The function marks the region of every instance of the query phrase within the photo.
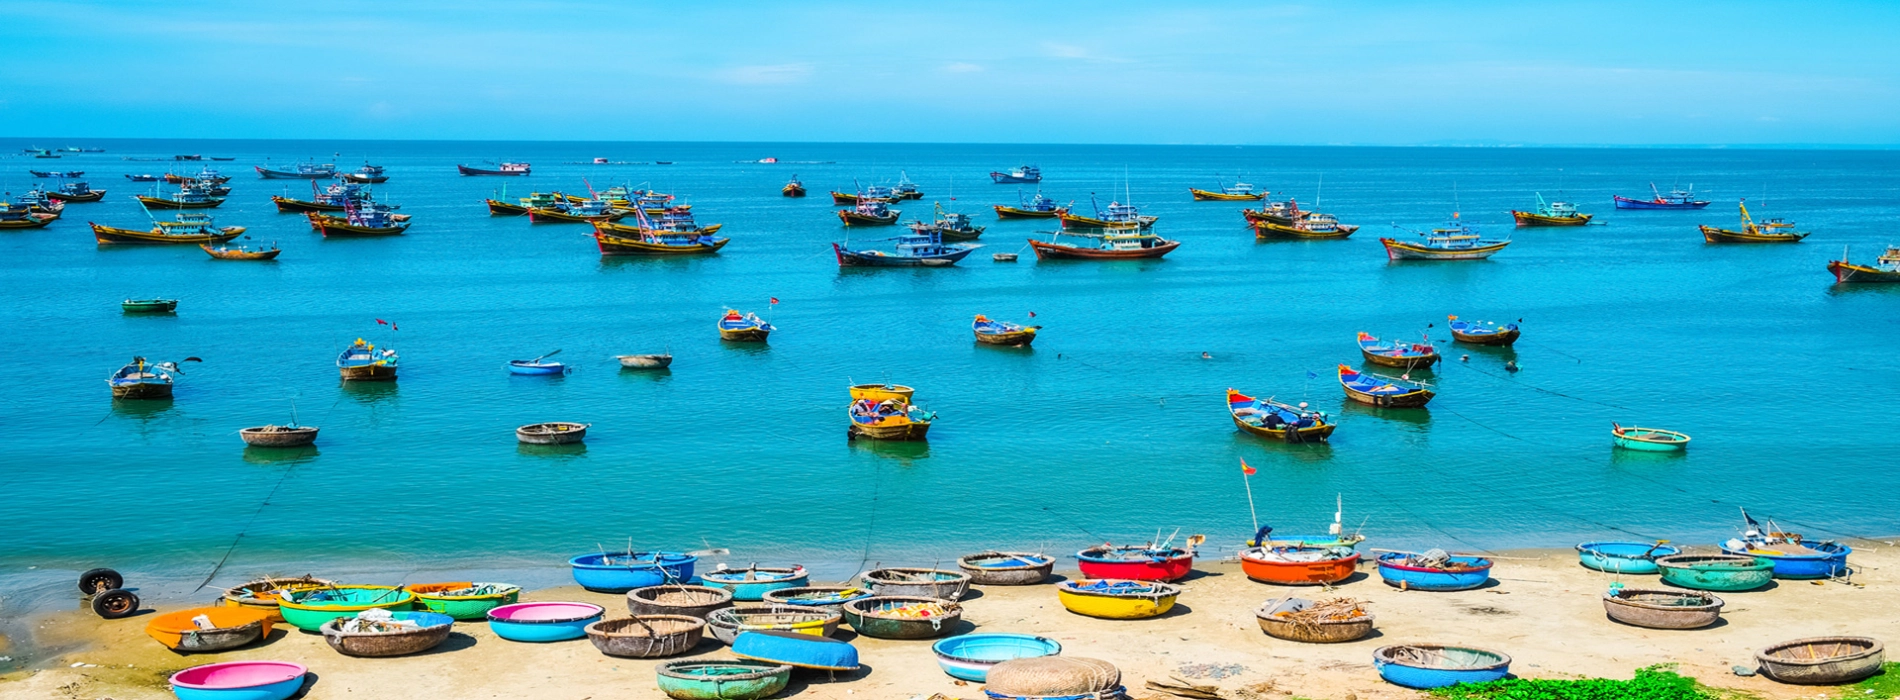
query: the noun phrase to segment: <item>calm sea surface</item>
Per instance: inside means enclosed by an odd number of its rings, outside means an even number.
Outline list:
[[[112,565],[153,595],[187,595],[229,553],[215,584],[266,572],[337,574],[368,582],[421,581],[477,570],[537,586],[565,581],[564,557],[600,548],[731,549],[711,562],[803,563],[834,579],[867,564],[947,564],[961,553],[992,547],[1070,552],[1086,544],[1203,533],[1227,550],[1252,530],[1240,459],[1260,470],[1251,480],[1260,519],[1286,532],[1322,530],[1343,495],[1347,530],[1362,528],[1374,545],[1493,549],[1647,537],[1703,545],[1733,532],[1740,506],[1821,538],[1898,532],[1900,424],[1888,398],[1900,390],[1900,289],[1834,286],[1824,264],[1848,245],[1859,259],[1900,240],[1900,152],[1808,151],[1129,147],[759,144],[104,141],[109,152],[35,161],[1,140],[0,181],[17,194],[33,169],[82,169],[107,200],[74,205],[50,228],[0,233],[0,325],[13,339],[0,400],[0,589],[14,608],[70,604],[74,571]],[[717,257],[602,260],[583,227],[488,216],[484,197],[585,189],[584,182],[672,191],[733,240]],[[992,263],[1049,222],[996,220],[989,208],[1035,188],[990,184],[985,173],[1027,162],[1045,168],[1044,193],[1064,202],[1130,198],[1184,245],[1165,260],[1106,263]],[[976,216],[987,248],[952,269],[838,269],[828,245],[844,236],[825,191],[895,181],[903,172],[929,195],[901,206],[906,221],[929,216],[933,201]],[[97,247],[85,222],[146,227],[126,173],[192,172],[208,164],[234,176],[232,197],[214,215],[284,249],[277,263],[215,262],[193,247]],[[1447,340],[1445,316],[1524,321],[1516,351],[1450,346],[1428,411],[1378,411],[1344,401],[1333,368],[1360,364],[1354,333]],[[275,213],[270,194],[308,195],[307,183],[259,180],[250,166],[309,158],[389,167],[378,194],[415,217],[410,236],[325,241],[299,216]],[[1365,227],[1348,241],[1256,243],[1233,203],[1190,201],[1187,190],[1238,176]],[[846,442],[845,385],[885,380],[917,386],[918,401],[941,414],[926,446]],[[1334,412],[1341,424],[1330,445],[1277,445],[1235,432],[1221,398],[1228,386]],[[1388,263],[1377,238],[1442,222],[1453,210],[1515,243],[1489,262]],[[171,402],[114,404],[103,380],[134,355],[170,360],[193,356]],[[1737,197],[1815,233],[1801,245],[1704,245],[1696,224],[1735,224]],[[341,386],[332,360],[358,336],[400,350],[397,384]],[[1686,455],[1632,454],[1611,449],[1611,420],[1681,429],[1696,438]],[[1716,202],[1703,212],[1616,212],[1611,194],[1647,194],[1648,183],[1693,185]],[[245,449],[235,430],[292,418],[323,429],[316,449],[285,454]],[[1535,206],[1535,193],[1576,201],[1603,226],[1512,230],[1508,210]],[[1032,350],[978,347],[968,329],[975,313],[1022,321],[1033,311],[1045,329]],[[550,419],[592,423],[584,450],[545,452],[517,446],[513,427]],[[779,330],[765,346],[721,344],[713,324],[726,306],[768,314]],[[504,363],[557,350],[576,370],[565,378],[510,377]],[[458,177],[453,165],[507,159],[533,162],[529,178]],[[119,300],[158,295],[182,300],[176,316],[122,316]],[[672,351],[668,373],[620,372],[613,355]],[[123,161],[178,153],[236,156],[215,164]],[[814,196],[782,199],[777,188],[796,172]],[[595,157],[673,165],[582,165]]]

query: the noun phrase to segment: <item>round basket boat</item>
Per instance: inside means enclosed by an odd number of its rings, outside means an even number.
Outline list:
[[[873,593],[865,588],[845,586],[819,586],[787,588],[767,592],[763,596],[763,602],[770,605],[790,606],[833,613],[841,613],[845,604],[858,600],[873,597]]]
[[[636,616],[651,615],[666,615],[685,616],[703,620],[713,611],[732,606],[734,597],[730,591],[720,588],[674,584],[636,588],[628,592],[626,598],[630,613]]]
[[[1729,592],[1748,591],[1765,587],[1771,582],[1773,563],[1765,558],[1733,555],[1688,555],[1684,554],[1660,558],[1656,561],[1663,582],[1673,585],[1696,590]]]
[[[1058,596],[1063,606],[1071,612],[1087,616],[1110,619],[1140,619],[1162,615],[1172,608],[1182,590],[1179,586],[1155,581],[1144,581],[1097,579],[1075,579],[1057,583]]]
[[[188,668],[170,676],[169,681],[173,692],[179,700],[284,700],[298,693],[306,681],[308,669],[300,664],[274,661],[230,661]]]
[[[1305,615],[1299,614],[1314,607],[1314,602],[1304,599],[1292,598],[1263,605],[1256,613],[1259,626],[1268,635],[1276,638],[1307,643],[1338,643],[1358,640],[1370,634],[1374,627],[1374,616],[1364,611],[1363,607],[1355,605],[1351,610],[1328,614],[1318,611]]]
[[[306,632],[319,632],[324,624],[335,618],[352,616],[370,609],[409,610],[416,599],[414,594],[402,589],[388,586],[346,585],[286,592],[281,598],[279,605],[280,613],[288,624]]]
[[[530,602],[501,606],[489,611],[487,617],[491,631],[501,638],[521,642],[549,642],[577,639],[586,635],[586,627],[604,616],[604,608],[593,604],[578,602]]]
[[[957,679],[981,683],[986,681],[988,672],[995,664],[1014,659],[1059,655],[1062,647],[1056,640],[1038,636],[1002,633],[977,633],[947,638],[932,644],[932,650],[945,673]]]
[[[432,649],[445,641],[452,630],[454,620],[450,616],[438,613],[413,611],[391,613],[392,621],[415,623],[414,628],[385,631],[349,631],[345,629],[353,618],[336,618],[325,623],[320,630],[329,646],[346,656],[361,657],[389,657],[409,655]]]
[[[276,611],[246,607],[204,607],[176,611],[155,616],[145,629],[148,635],[168,648],[185,653],[199,653],[223,651],[243,646],[261,640],[269,635]],[[208,618],[213,627],[200,629],[192,620],[201,616]]]
[[[1640,627],[1656,629],[1695,629],[1710,626],[1719,620],[1724,601],[1713,595],[1675,590],[1626,588],[1609,591],[1603,597],[1603,603],[1608,617],[1618,622]]]
[[[429,611],[447,615],[459,621],[485,619],[488,611],[500,606],[518,602],[521,590],[519,586],[502,583],[464,582],[412,584],[405,588],[416,595],[417,603]]]
[[[515,431],[519,442],[529,444],[548,445],[571,444],[583,441],[590,424],[567,422],[548,422],[521,426]]]
[[[291,447],[311,445],[319,433],[319,427],[266,425],[241,429],[240,437],[247,445],[263,447]]]
[[[631,658],[651,658],[671,656],[689,652],[701,642],[706,622],[698,617],[669,614],[655,614],[603,620],[587,625],[585,633],[600,652],[609,656]]]
[[[665,694],[677,700],[760,700],[776,694],[786,688],[792,669],[791,665],[745,660],[684,660],[660,664],[656,670],[658,685]]]
[[[733,569],[721,568],[701,575],[700,583],[705,586],[724,589],[731,593],[733,600],[741,602],[757,602],[763,600],[763,595],[770,591],[807,585],[809,581],[809,572],[803,566],[781,567],[764,567],[750,566],[743,569]]]
[[[970,577],[972,583],[980,585],[1032,585],[1044,582],[1052,572],[1055,559],[1047,555],[1011,552],[988,551],[963,557],[958,560],[958,568]]]
[[[940,637],[952,631],[961,619],[962,607],[956,602],[933,598],[902,596],[878,596],[851,601],[843,606],[842,616],[854,631],[868,637],[883,639],[928,639]]]
[[[876,596],[903,596],[932,598],[951,601],[960,600],[967,591],[972,579],[971,575],[959,572],[922,568],[883,568],[864,573],[863,580]]]
[[[696,556],[667,552],[612,552],[577,555],[569,560],[572,576],[578,584],[591,592],[625,593],[634,589],[688,581],[693,577]]]
[[[1431,689],[1463,683],[1478,683],[1502,679],[1509,673],[1510,657],[1502,653],[1476,648],[1426,644],[1382,646],[1373,652],[1373,663],[1382,678],[1393,684],[1416,689]]]
[[[1725,554],[1752,556],[1768,560],[1773,564],[1772,577],[1782,579],[1818,579],[1844,576],[1851,573],[1846,561],[1852,551],[1851,547],[1835,542],[1796,543],[1779,550],[1772,548],[1780,545],[1764,545],[1752,547],[1739,540],[1731,540],[1720,547]]]
[[[1480,588],[1489,582],[1493,561],[1481,557],[1445,556],[1443,561],[1432,566],[1418,565],[1418,554],[1392,551],[1378,557],[1378,571],[1384,583],[1405,590],[1442,591],[1459,591]]]
[[[1191,573],[1194,554],[1190,551],[1178,548],[1162,549],[1142,545],[1124,546],[1105,545],[1083,550],[1076,555],[1079,569],[1085,577],[1099,579],[1177,581]]]
[[[1590,569],[1611,573],[1630,574],[1658,574],[1656,560],[1661,557],[1672,556],[1682,553],[1679,548],[1658,543],[1636,542],[1590,542],[1577,545],[1580,565]]]
[[[334,582],[306,575],[302,577],[270,577],[255,579],[239,586],[227,589],[215,604],[224,606],[248,608],[269,612],[273,622],[283,622],[279,608],[280,596],[286,592],[331,586]]]
[[[1343,581],[1355,574],[1360,555],[1349,546],[1335,547],[1318,547],[1277,545],[1248,548],[1240,552],[1239,556],[1244,574],[1251,580],[1282,585],[1326,585]]]
[[[988,671],[984,689],[991,698],[1054,698],[1059,697],[1112,698],[1120,696],[1121,675],[1117,667],[1104,660],[1082,657],[1047,656],[1009,660],[997,664]]]
[[[1755,655],[1763,672],[1774,680],[1794,684],[1842,684],[1858,681],[1879,672],[1884,662],[1884,646],[1876,639],[1865,637],[1836,636],[1795,639],[1766,647]]]
[[[842,618],[840,614],[789,606],[745,606],[719,609],[709,614],[707,621],[712,637],[729,645],[741,631],[755,631],[778,630],[828,637],[834,634]]]

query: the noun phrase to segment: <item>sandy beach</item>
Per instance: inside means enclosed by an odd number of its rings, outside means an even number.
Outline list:
[[[1638,667],[1667,663],[1711,686],[1746,691],[1764,698],[1837,696],[1833,690],[1782,685],[1764,678],[1736,676],[1732,666],[1753,667],[1753,650],[1779,640],[1818,635],[1885,635],[1900,627],[1900,600],[1892,581],[1893,548],[1862,543],[1851,559],[1859,571],[1852,583],[1779,581],[1764,591],[1725,594],[1724,621],[1711,628],[1689,631],[1645,630],[1606,620],[1598,598],[1613,577],[1579,567],[1569,550],[1514,552],[1499,560],[1490,588],[1456,593],[1405,592],[1383,585],[1370,565],[1334,593],[1367,601],[1377,618],[1377,632],[1367,640],[1335,645],[1300,644],[1269,638],[1258,629],[1253,612],[1263,602],[1291,593],[1309,598],[1329,595],[1317,589],[1292,589],[1251,582],[1232,561],[1198,563],[1175,610],[1160,618],[1134,621],[1099,620],[1071,614],[1061,607],[1051,586],[979,587],[966,599],[963,629],[1036,634],[1058,639],[1067,655],[1101,658],[1120,666],[1132,697],[1154,696],[1142,683],[1182,674],[1184,664],[1224,666],[1233,676],[1189,680],[1220,686],[1226,697],[1352,700],[1417,697],[1422,694],[1382,682],[1369,663],[1371,650],[1390,643],[1457,642],[1511,654],[1515,675],[1532,678],[1627,677]],[[338,655],[317,636],[279,625],[268,642],[230,653],[181,657],[147,638],[142,630],[151,613],[109,622],[81,612],[59,612],[33,622],[33,640],[14,640],[15,655],[25,647],[65,649],[0,680],[0,698],[67,698],[133,700],[168,698],[167,675],[188,666],[234,659],[276,659],[306,664],[318,679],[307,689],[307,698],[513,698],[574,700],[660,697],[652,671],[657,662],[604,657],[586,640],[537,645],[498,640],[482,623],[462,623],[442,648],[416,657],[362,660]],[[962,685],[940,672],[926,641],[886,641],[854,636],[846,627],[837,635],[859,646],[865,670],[834,678],[800,671],[782,697],[982,698],[978,685]],[[625,616],[623,597],[561,587],[524,594],[524,600],[585,600]],[[695,654],[730,659],[730,652],[708,639]],[[156,601],[158,609],[177,609],[181,604]]]

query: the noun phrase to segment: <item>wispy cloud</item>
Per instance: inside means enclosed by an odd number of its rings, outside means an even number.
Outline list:
[[[1129,59],[1098,54],[1084,47],[1068,44],[1052,42],[1044,42],[1043,47],[1045,54],[1051,57],[1060,59],[1116,63],[1128,63]]]
[[[814,66],[807,63],[794,63],[792,64],[757,65],[738,66],[718,71],[714,77],[723,82],[744,85],[784,85],[800,83],[808,79],[814,71]]]
[[[985,70],[984,66],[978,64],[963,62],[954,62],[945,65],[940,69],[946,73],[970,73],[981,72]]]

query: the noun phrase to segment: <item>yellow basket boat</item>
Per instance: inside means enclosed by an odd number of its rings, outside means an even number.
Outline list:
[[[1058,595],[1063,606],[1071,612],[1092,617],[1111,619],[1140,619],[1158,616],[1166,613],[1173,607],[1182,589],[1176,585],[1158,582],[1106,579],[1075,579],[1061,582],[1058,586]]]

